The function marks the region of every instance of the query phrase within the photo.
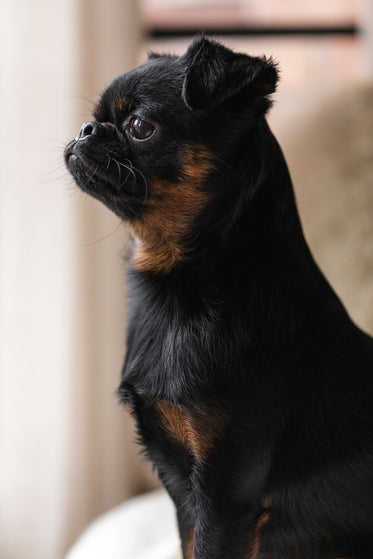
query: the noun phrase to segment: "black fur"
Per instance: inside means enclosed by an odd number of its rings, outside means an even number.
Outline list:
[[[203,37],[194,42],[183,57],[152,56],[145,64],[117,78],[103,94],[96,110],[96,121],[86,124],[78,139],[68,144],[65,154],[67,165],[80,187],[102,201],[127,222],[140,239],[129,269],[130,307],[127,354],[119,391],[123,400],[131,404],[143,446],[175,504],[186,559],[371,559],[373,555],[373,341],[352,323],[344,308],[315,263],[304,238],[284,157],[264,118],[277,83],[277,69],[272,60],[237,54]],[[142,141],[135,140],[129,127],[134,115],[154,125],[154,135]],[[156,221],[164,206],[164,227]],[[158,264],[152,267],[151,255],[155,253]],[[188,191],[197,201],[189,205]]]

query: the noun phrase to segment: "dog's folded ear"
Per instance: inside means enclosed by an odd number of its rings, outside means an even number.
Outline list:
[[[165,55],[151,51],[149,52],[148,53],[148,60],[161,58]]]
[[[278,78],[278,73],[276,65],[273,60],[262,57],[253,57],[235,52],[212,40],[203,37],[193,42],[183,57],[183,63],[187,69],[184,81],[182,94],[184,102],[192,109],[206,109],[214,107],[239,96],[240,105],[264,98],[275,91]],[[270,101],[263,104],[264,110],[270,106]]]

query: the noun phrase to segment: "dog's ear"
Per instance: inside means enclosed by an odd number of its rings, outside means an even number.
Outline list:
[[[186,68],[186,73],[183,86],[182,97],[187,106],[193,109],[207,109],[221,104],[239,95],[239,99],[248,103],[267,96],[275,91],[278,78],[278,73],[275,62],[264,57],[252,57],[244,54],[236,53],[216,42],[203,37],[193,42],[183,57],[183,62]],[[270,103],[262,105],[268,107]]]
[[[161,58],[162,57],[165,55],[151,51],[149,52],[148,53],[148,60]]]

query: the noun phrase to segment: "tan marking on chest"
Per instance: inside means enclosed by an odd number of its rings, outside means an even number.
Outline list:
[[[262,532],[265,525],[269,522],[271,517],[269,511],[265,511],[259,518],[256,527],[254,535],[253,543],[252,548],[248,557],[248,559],[257,559],[259,554],[261,541]]]
[[[194,530],[192,530],[190,535],[185,545],[185,553],[186,559],[193,559],[194,549],[194,538],[195,538],[194,534]]]
[[[214,409],[208,412],[200,410],[194,410],[191,412],[187,412],[178,407],[163,400],[157,402],[156,409],[158,410],[162,425],[168,434],[188,449],[195,458],[200,461],[204,461],[213,447],[216,440],[223,430],[226,422],[226,414],[220,410]]]
[[[211,157],[208,151],[203,146],[188,146],[185,151],[179,181],[175,182],[154,179],[148,181],[148,197],[143,215],[129,224],[132,231],[138,241],[134,256],[134,267],[139,270],[169,273],[183,257],[185,239],[194,220],[208,201],[208,195],[204,187],[204,183],[211,166]]]
[[[268,495],[265,495],[261,500],[260,502],[263,509],[270,509],[273,501],[272,496]]]

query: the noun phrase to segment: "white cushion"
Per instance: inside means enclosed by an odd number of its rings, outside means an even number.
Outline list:
[[[65,559],[181,559],[181,554],[174,507],[168,495],[163,491],[156,491],[130,500],[101,516],[88,527],[68,553]]]

